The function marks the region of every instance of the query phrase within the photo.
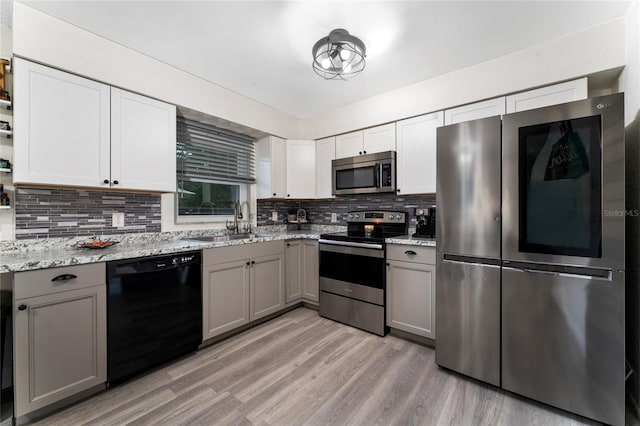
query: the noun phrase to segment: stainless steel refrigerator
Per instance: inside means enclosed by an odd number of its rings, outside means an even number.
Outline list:
[[[624,424],[624,218],[624,134],[622,93],[513,114],[443,127],[438,130],[437,153],[437,204],[438,208],[436,362],[440,365],[525,396],[608,424]]]

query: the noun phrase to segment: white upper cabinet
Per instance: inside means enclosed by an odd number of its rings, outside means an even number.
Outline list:
[[[148,190],[170,192],[176,192],[176,107],[172,105],[112,87],[111,92],[111,185],[115,188],[124,188],[136,190]]]
[[[505,114],[506,110],[505,101],[505,96],[484,101],[466,105],[444,111],[445,116],[444,120],[446,125],[454,124],[488,117]]]
[[[344,158],[354,156],[361,155],[363,150],[363,131],[358,131],[336,136],[335,141],[335,158]]]
[[[363,130],[363,154],[369,154],[387,151],[396,151],[396,123],[390,123],[388,124],[374,127]]]
[[[436,129],[444,124],[443,111],[438,112],[396,122],[397,134],[397,187],[400,194],[436,193]]]
[[[394,150],[396,149],[396,144],[395,123],[392,123],[384,125],[378,126],[337,136],[335,141],[336,145],[336,158],[344,158],[354,156]]]
[[[14,124],[17,129],[14,150],[14,183],[25,183],[172,192],[176,191],[176,111],[175,106],[123,91],[100,83],[17,58],[16,62],[15,83],[16,106]]]
[[[336,146],[336,137],[330,137],[322,139],[316,141],[316,198],[327,198],[332,197],[332,178],[331,161],[336,158],[335,150]]]
[[[282,198],[286,197],[286,151],[285,140],[274,136],[270,136],[257,141],[256,146],[257,178],[257,198]]]
[[[509,113],[517,112],[585,99],[588,97],[588,91],[587,78],[585,77],[580,79],[544,87],[511,95],[506,97],[506,112]]]
[[[15,132],[13,183],[53,184],[92,187],[109,187],[103,180],[110,181],[110,86],[16,58],[14,62],[15,69],[14,80],[15,100],[14,125],[19,131]]]
[[[316,185],[316,143],[312,140],[286,140],[286,169],[287,197],[294,198],[314,198]]]

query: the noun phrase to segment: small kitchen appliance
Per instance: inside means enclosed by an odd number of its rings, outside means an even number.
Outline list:
[[[332,160],[332,195],[361,194],[396,192],[396,151],[391,151],[369,154],[364,151],[364,155],[360,155],[353,157],[343,158]]]
[[[347,214],[348,232],[325,234],[321,235],[319,242],[320,254],[320,301],[319,312],[321,316],[383,336],[388,332],[385,320],[385,293],[386,287],[385,238],[406,235],[408,228],[408,213],[400,211],[352,211]]]
[[[416,223],[416,231],[412,236],[415,238],[435,238],[436,234],[436,209],[435,207],[436,206],[424,209],[415,209]]]

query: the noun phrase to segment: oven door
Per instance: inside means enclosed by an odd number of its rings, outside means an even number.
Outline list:
[[[503,116],[503,153],[502,197],[503,203],[502,254],[504,260],[624,269],[624,225],[625,217],[623,95],[616,94]]]
[[[385,274],[385,265],[384,250],[382,244],[377,244],[337,241],[320,239],[320,258],[319,272],[320,278],[320,290],[326,292],[364,301],[384,306]]]

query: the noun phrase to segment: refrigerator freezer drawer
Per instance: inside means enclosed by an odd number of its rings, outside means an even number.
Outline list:
[[[624,272],[612,272],[611,279],[575,275],[540,273],[536,271],[504,268],[502,294],[502,385],[505,389],[528,397],[608,424],[623,425],[625,421],[625,373]]]
[[[496,386],[500,386],[500,281],[501,271],[499,266],[459,262],[451,262],[439,260],[436,271],[438,282],[436,289],[437,310],[436,315],[436,363],[442,366]]]

